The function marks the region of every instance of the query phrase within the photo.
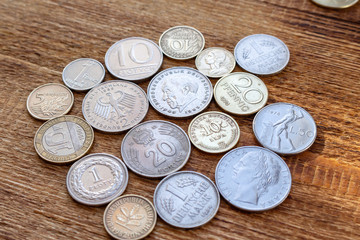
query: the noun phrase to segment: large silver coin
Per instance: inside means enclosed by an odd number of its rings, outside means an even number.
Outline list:
[[[69,170],[67,175],[66,182],[67,188],[70,195],[73,199],[83,204],[94,206],[102,205],[108,203],[120,195],[124,192],[128,183],[128,172],[124,163],[119,159],[113,155],[102,153],[94,153],[86,156],[75,162]]]
[[[147,91],[150,104],[159,112],[167,116],[180,118],[192,116],[197,114],[204,110],[209,104],[213,95],[213,89],[210,80],[204,75],[195,69],[186,67],[173,67],[162,71],[155,76],[153,78],[149,84]]]
[[[287,103],[274,103],[265,107],[258,112],[254,118],[253,123],[253,130],[258,141],[265,147],[271,149],[271,150],[280,154],[295,154],[300,153],[306,150],[314,143],[317,132],[316,124],[310,114],[302,108],[293,104]]]
[[[186,163],[190,155],[191,149],[190,140],[184,131],[178,126],[170,122],[158,120],[153,120],[142,123],[136,126],[127,133],[124,138],[121,145],[121,153],[125,163],[131,170],[140,175],[147,177],[162,177],[181,169]]]
[[[288,167],[281,157],[269,150],[261,147],[253,146],[247,146],[234,149],[223,156],[217,166],[215,173],[215,181],[221,195],[229,202],[233,205],[243,210],[252,211],[263,211],[271,209],[277,206],[283,202],[289,194],[291,187],[291,174]]]
[[[290,53],[286,45],[279,39],[273,36],[264,34],[254,34],[246,37],[239,41],[234,50],[235,58],[240,67],[241,67],[245,70],[254,74],[264,75],[268,75],[277,73],[284,69],[288,63],[290,58]]]
[[[207,177],[199,173],[191,171],[181,171],[168,176],[161,181],[156,188],[154,194],[154,205],[158,214],[164,221],[173,226],[183,228],[193,228],[201,226],[210,221],[216,214],[218,210],[220,202],[220,198],[219,193],[214,183]]]

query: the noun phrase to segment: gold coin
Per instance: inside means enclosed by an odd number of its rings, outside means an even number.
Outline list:
[[[335,8],[339,9],[351,7],[352,6],[358,2],[358,0],[311,0],[315,3],[321,6],[331,8]]]
[[[210,153],[219,153],[227,151],[234,147],[237,143],[239,139],[240,135],[240,130],[238,125],[236,121],[230,116],[222,112],[210,111],[199,115],[193,119],[189,126],[188,130],[188,134],[190,139],[194,146],[203,151]]]
[[[74,161],[86,154],[92,145],[94,138],[94,133],[92,128],[86,121],[79,117],[67,115],[54,118],[49,120],[42,125],[41,125],[35,135],[34,143],[35,149],[39,156],[45,160],[54,163],[66,163]]]
[[[150,201],[143,197],[138,195],[124,195],[114,200],[106,207],[103,220],[106,231],[115,239],[141,239],[145,237],[150,234],[153,230],[156,224],[157,216],[155,209],[153,205]]]

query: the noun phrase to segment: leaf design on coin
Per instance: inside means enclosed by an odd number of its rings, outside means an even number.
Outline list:
[[[182,188],[193,185],[193,186],[197,186],[196,185],[198,181],[191,177],[184,177],[176,181],[178,187]]]
[[[250,48],[243,48],[243,52],[242,56],[243,54],[243,59],[249,59],[249,57],[251,50]]]
[[[69,105],[66,102],[69,97],[69,94],[65,93],[61,93],[47,94],[49,95],[37,93],[36,96],[37,99],[40,99],[40,102],[36,103],[33,104],[35,105],[31,107],[34,112],[38,114],[41,113],[46,116],[54,116],[54,115],[58,113],[56,112],[63,111],[65,106]]]
[[[172,215],[172,214],[175,210],[174,204],[174,200],[171,198],[168,199],[164,198],[161,200],[161,204],[164,209],[171,215]]]
[[[140,220],[144,218],[146,216],[142,214],[138,214],[139,206],[140,205],[136,204],[129,210],[129,209],[125,207],[121,207],[120,209],[122,214],[118,214],[116,217],[118,221],[115,223],[125,228],[130,231],[134,231],[132,229],[128,227],[129,225],[132,226],[139,226],[141,225]]]

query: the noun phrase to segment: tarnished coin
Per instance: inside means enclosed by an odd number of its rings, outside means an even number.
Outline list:
[[[73,61],[68,64],[64,69],[62,73],[62,78],[66,86],[73,90],[78,91],[85,91],[90,89],[102,82],[104,78],[105,74],[105,70],[102,64],[98,61],[94,59],[88,58],[81,58]]]
[[[253,121],[253,130],[258,141],[265,147],[271,149],[271,150],[280,154],[295,154],[300,153],[306,150],[314,143],[317,132],[316,125],[310,114],[302,108],[293,104],[287,103],[274,103],[265,107],[256,114]]]
[[[253,146],[247,146],[234,149],[223,156],[216,167],[215,176],[216,184],[222,196],[231,204],[243,210],[252,211],[263,211],[271,209],[277,206],[283,202],[289,194],[291,187],[291,174],[289,168],[281,157],[269,150],[261,147]]]
[[[246,37],[239,41],[234,50],[235,58],[239,66],[245,70],[254,74],[263,75],[268,75],[275,74],[279,72],[285,68],[289,61],[290,57],[290,53],[286,45],[279,39],[273,36],[264,34],[254,34]]]
[[[181,60],[191,59],[201,52],[205,44],[205,40],[201,32],[196,29],[192,27],[186,26],[175,26],[165,31],[161,36],[159,40],[159,45],[164,54],[169,57],[174,59]]]
[[[162,71],[155,76],[153,78],[149,84],[147,91],[150,104],[159,112],[167,116],[179,118],[192,116],[197,114],[204,110],[210,103],[213,93],[212,85],[209,79],[204,75],[195,69],[186,67],[172,67],[174,68],[169,68]]]
[[[94,133],[92,128],[86,121],[79,117],[67,115],[54,118],[49,120],[42,125],[41,125],[35,135],[34,142],[35,149],[39,156],[45,160],[54,163],[66,163],[74,161],[86,154],[92,145],[94,138]]]
[[[191,149],[191,145],[188,137],[184,131],[178,126],[170,122],[159,120],[155,120],[142,123],[131,129],[125,136],[121,145],[121,154],[125,163],[131,170],[140,175],[147,177],[163,177],[182,168],[186,163],[190,155]]]
[[[150,201],[143,197],[138,195],[124,195],[114,200],[106,207],[103,220],[106,231],[110,234],[113,238],[121,240],[128,239],[134,240],[141,239],[149,235],[153,230],[155,226],[157,219],[157,215],[155,209],[153,205]]]
[[[191,171],[181,171],[168,176],[161,181],[156,188],[154,194],[154,203],[157,213],[164,221],[173,226],[183,228],[193,228],[201,226],[210,221],[216,214],[218,210],[220,202],[220,195],[214,183],[207,177],[199,173]]]
[[[82,108],[83,115],[88,123],[98,130],[110,133],[116,133],[128,130],[143,120],[147,113],[149,105],[146,95],[142,88],[135,84],[130,82],[117,80],[107,81],[91,89],[83,99]]]
[[[132,37],[130,38],[122,39],[111,46],[108,50],[105,56],[105,64],[109,72],[114,76],[121,79],[133,81],[142,80],[152,76],[158,71],[162,64],[163,60],[163,56],[162,52],[156,43],[148,39],[139,37]]]
[[[358,2],[358,0],[311,0],[315,3],[321,6],[331,8],[335,8],[339,9],[351,7],[352,6]]]
[[[234,147],[237,143],[239,139],[240,135],[240,130],[238,125],[234,119],[225,113],[212,111],[203,113],[195,117],[189,125],[188,132],[190,139],[194,146],[203,151],[210,153],[219,153],[227,151]]]
[[[37,119],[44,120],[48,120],[52,118],[64,115],[69,112],[72,107],[74,102],[74,98],[73,94],[70,89],[65,86],[61,84],[54,83],[50,83],[38,87],[32,91],[28,97],[27,102],[27,108],[30,115]]]
[[[235,64],[235,59],[232,53],[227,50],[223,48],[217,47],[211,47],[213,48],[208,48],[204,50],[197,56],[195,61],[196,67],[199,71],[209,77],[218,78],[226,75],[233,71]]]
[[[264,107],[267,101],[268,97],[268,91],[266,86],[262,80],[254,75],[249,73],[241,72],[235,72],[237,73],[232,73],[218,80],[214,88],[214,96],[215,100],[220,107],[226,111],[233,114],[240,115],[247,115],[252,114]]]

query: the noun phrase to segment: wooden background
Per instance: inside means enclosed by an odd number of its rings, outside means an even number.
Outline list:
[[[71,60],[84,57],[94,58],[103,63],[106,51],[115,42],[126,37],[141,36],[157,42],[162,32],[173,26],[180,25],[193,26],[202,32],[206,40],[206,47],[223,47],[232,51],[238,41],[248,35],[258,33],[271,34],[283,40],[289,47],[291,54],[290,62],[282,73],[269,77],[261,77],[267,85],[269,92],[268,104],[282,101],[296,104],[306,109],[314,118],[318,127],[318,136],[312,147],[302,154],[284,157],[292,173],[293,183],[290,195],[278,208],[262,213],[248,213],[235,209],[222,199],[219,211],[213,220],[204,226],[193,230],[184,230],[171,227],[160,218],[149,239],[360,239],[360,119],[359,115],[360,93],[360,3],[346,10],[335,10],[318,7],[309,0],[301,0],[177,1],[152,1],[146,0],[128,1],[116,0],[100,1],[0,0],[0,62],[0,114],[0,239],[110,239],[104,228],[102,218],[105,207],[90,207],[76,203],[67,193],[65,178],[70,165],[58,166],[45,162],[38,157],[33,146],[33,138],[36,131],[43,122],[32,118],[26,110],[26,100],[29,93],[37,86],[51,82],[62,83],[61,72]],[[190,159],[183,170],[193,170],[204,174],[214,180],[214,172],[218,161],[224,154],[210,155],[193,148]],[[112,135],[96,132],[94,145],[89,153],[104,152],[120,156],[120,146],[124,134]],[[152,200],[154,190],[159,181],[143,178],[130,172],[129,184],[125,193],[140,194]],[[252,131],[253,116],[235,117],[241,129],[241,138],[237,146],[258,145]],[[164,57],[162,69],[177,66],[195,67],[194,60],[178,61]],[[75,102],[70,114],[82,117],[81,106],[85,93],[75,93]],[[150,108],[145,120],[158,119],[169,120]],[[186,130],[191,119],[183,120],[170,120]],[[213,99],[208,110],[220,110]],[[149,80],[138,84],[146,91]],[[114,79],[107,73],[105,80]],[[234,71],[243,71],[237,66]]]

